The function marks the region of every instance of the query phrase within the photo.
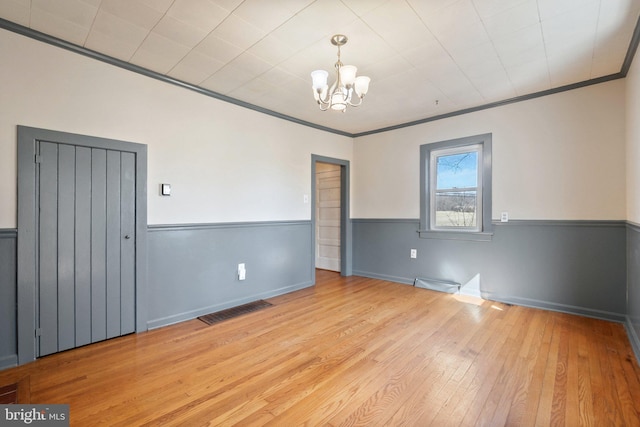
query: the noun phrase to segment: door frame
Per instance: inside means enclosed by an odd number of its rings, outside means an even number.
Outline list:
[[[311,221],[312,237],[311,242],[312,264],[311,272],[312,282],[315,283],[316,236],[316,163],[318,162],[339,165],[341,172],[340,183],[341,181],[340,192],[340,238],[341,276],[352,276],[352,232],[349,207],[350,205],[350,162],[346,160],[334,158],[312,154],[311,171]]]
[[[36,360],[36,278],[37,236],[36,211],[38,204],[36,197],[36,145],[38,141],[43,141],[69,145],[129,152],[135,154],[136,182],[135,218],[136,226],[135,272],[136,288],[135,292],[136,332],[147,331],[147,235],[147,146],[143,144],[36,128],[18,125],[17,130],[17,154],[18,180],[17,197],[18,201],[17,212],[17,240],[18,244],[17,255],[17,315],[18,365]]]

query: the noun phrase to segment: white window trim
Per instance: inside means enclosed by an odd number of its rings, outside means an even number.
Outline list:
[[[463,240],[490,241],[493,234],[491,208],[492,191],[491,187],[492,153],[492,134],[486,134],[420,145],[420,227],[418,231],[421,238],[451,239]],[[480,150],[478,186],[480,190],[479,201],[480,216],[477,222],[478,228],[446,227],[433,227],[432,218],[435,211],[434,204],[435,195],[430,187],[430,183],[433,178],[430,174],[435,173],[435,168],[432,162],[432,153],[436,152],[439,156],[443,153],[468,152],[473,146],[478,146]]]

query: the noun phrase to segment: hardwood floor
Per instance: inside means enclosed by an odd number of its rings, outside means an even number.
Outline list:
[[[317,286],[267,300],[274,306],[211,326],[196,319],[140,334],[127,336],[42,358],[30,364],[0,372],[0,386],[18,383],[18,401],[26,403],[69,403],[72,425],[234,425],[251,426],[338,425],[397,426],[546,425],[640,426],[640,371],[622,325],[599,320],[485,301],[479,304],[462,301],[451,295],[362,277],[342,278],[333,272],[317,271]]]

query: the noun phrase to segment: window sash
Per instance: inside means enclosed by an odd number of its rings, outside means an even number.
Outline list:
[[[469,232],[482,232],[483,220],[482,214],[483,210],[482,203],[483,197],[482,193],[483,157],[482,144],[470,144],[449,148],[435,149],[431,151],[429,160],[430,164],[429,170],[430,174],[428,183],[430,196],[429,210],[430,212],[430,230],[439,230]],[[437,162],[438,158],[448,156],[473,152],[477,153],[476,174],[477,172],[477,187],[437,189]],[[444,193],[456,193],[475,192],[475,210],[473,220],[475,224],[471,225],[467,225],[468,217],[467,212],[457,212],[457,220],[462,222],[462,225],[438,225],[438,220],[437,195]]]

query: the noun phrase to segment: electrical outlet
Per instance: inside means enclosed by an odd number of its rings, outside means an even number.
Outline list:
[[[417,249],[411,249],[410,252],[410,258],[415,259],[417,258]]]
[[[509,220],[509,216],[508,212],[502,212],[501,215],[501,222],[508,222]]]
[[[238,280],[242,280],[241,281],[246,279],[246,270],[245,265],[244,263],[240,263],[239,265],[238,263],[238,271],[237,269],[238,276]]]

